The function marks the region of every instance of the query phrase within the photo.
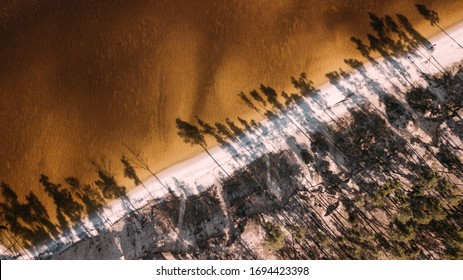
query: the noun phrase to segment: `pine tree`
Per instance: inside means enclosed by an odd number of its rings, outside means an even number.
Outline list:
[[[459,43],[439,25],[440,19],[437,13],[437,12],[428,9],[425,5],[420,4],[416,4],[418,5],[415,5],[418,11],[424,19],[425,19],[430,22],[431,26],[435,26],[437,27],[445,34],[451,39],[463,50],[463,46]]]
[[[227,176],[231,178],[230,174],[223,168],[220,164],[212,155],[207,148],[205,139],[199,128],[196,126],[177,118],[176,120],[176,124],[178,131],[178,135],[183,139],[185,143],[193,145],[191,146],[198,145],[203,148],[208,155],[219,167]]]

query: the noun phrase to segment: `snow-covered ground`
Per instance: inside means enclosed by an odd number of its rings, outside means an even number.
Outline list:
[[[381,107],[377,94],[368,90],[364,83],[369,83],[358,71],[352,71],[350,79],[351,83],[341,83],[344,88],[357,93],[353,96],[346,96],[345,89],[342,93],[339,87],[328,83],[319,88],[320,92],[316,96],[305,97],[308,111],[304,113],[311,117],[303,123],[306,130],[315,131],[320,123],[330,123],[334,120],[347,114],[349,109],[355,107],[360,103],[368,102],[380,111],[385,111]],[[193,158],[175,165],[157,174],[158,178],[172,191],[181,196],[201,193],[225,175],[217,165],[205,152]],[[108,221],[84,219],[81,225],[73,229],[65,235],[58,236],[59,242],[53,241],[23,255],[22,258],[35,257],[47,250],[55,251],[62,251],[81,239],[85,237],[85,230],[96,236],[100,230],[104,228],[109,231],[118,230],[117,221],[124,218],[129,212],[123,199],[118,199],[113,201],[102,210],[99,217],[104,217]],[[445,67],[450,67],[456,63],[460,63],[463,58],[463,50],[445,34],[441,33],[430,40],[434,46],[433,54],[435,61],[424,49],[420,52],[427,55],[420,58],[414,57],[404,57],[397,60],[404,65],[411,80],[415,83],[425,83],[420,76],[419,71],[430,74],[436,73],[440,71],[436,66],[435,59]],[[160,199],[170,194],[154,177],[143,183],[146,188],[140,186],[130,191],[127,196],[131,203],[137,208],[141,208],[149,204],[153,196]],[[259,143],[265,147],[267,151],[283,150],[288,148],[287,143],[276,134],[275,124],[264,119],[260,124],[268,129],[269,134],[260,133],[246,136],[250,141],[249,145],[256,145],[250,143]],[[395,77],[385,78],[380,69],[385,63],[381,57],[379,66],[366,63],[365,68],[369,77],[384,88],[393,88],[392,82],[395,86],[406,87]],[[238,167],[237,162],[231,154],[223,148],[217,146],[209,150],[212,155],[230,175]],[[288,125],[283,128],[279,127],[280,131],[294,137],[299,142],[308,141],[295,125],[288,121]],[[463,22],[446,31],[459,42],[463,42]],[[251,162],[263,154],[258,149],[253,149],[253,153],[240,161]],[[286,110],[287,119],[292,119],[293,111],[302,109],[294,105]],[[6,248],[0,248],[4,255],[8,255]],[[396,96],[400,101],[404,96]],[[238,150],[241,147],[235,145]]]

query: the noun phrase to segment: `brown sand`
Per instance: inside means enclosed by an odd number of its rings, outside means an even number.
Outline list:
[[[440,31],[426,23],[415,10],[415,0],[385,1],[332,1],[208,1],[97,1],[20,0],[0,5],[0,157],[0,180],[10,183],[21,199],[32,189],[45,202],[46,197],[38,183],[39,173],[47,174],[55,183],[72,174],[87,182],[95,179],[95,173],[88,160],[105,158],[113,163],[113,170],[122,175],[119,157],[126,153],[125,144],[144,152],[154,170],[160,170],[200,151],[183,143],[176,134],[175,117],[193,121],[195,114],[211,122],[222,121],[227,117],[256,117],[238,100],[237,93],[257,88],[261,82],[280,90],[290,87],[290,77],[305,71],[316,84],[325,83],[324,74],[339,67],[348,68],[343,63],[343,58],[358,57],[350,36],[362,37],[370,31],[367,13],[372,12],[380,15],[401,13],[408,17],[418,30],[428,37]],[[447,27],[463,19],[463,3],[459,0],[429,0],[420,2],[439,12],[442,26]]]

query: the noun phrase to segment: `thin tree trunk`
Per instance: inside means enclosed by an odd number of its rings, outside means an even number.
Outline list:
[[[436,24],[437,27],[452,40],[462,49],[463,49],[463,46],[459,43],[449,34],[443,29],[440,25]]]
[[[201,146],[209,156],[226,175],[231,179],[231,175],[220,165],[214,157],[213,157],[205,146],[201,145]]]

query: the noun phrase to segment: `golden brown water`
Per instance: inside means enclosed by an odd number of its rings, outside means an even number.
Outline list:
[[[408,17],[418,30],[428,37],[439,32],[422,19],[415,9],[415,0],[385,1],[216,1],[212,0],[194,1],[64,1],[50,0],[46,1],[20,0],[0,4],[0,180],[10,183],[21,199],[32,189],[45,202],[47,198],[38,183],[39,173],[47,174],[55,182],[72,175],[88,181],[96,179],[89,160],[104,157],[113,162],[113,170],[122,173],[118,160],[126,152],[124,145],[133,147],[148,156],[153,169],[159,170],[191,156],[198,151],[183,143],[176,134],[175,117],[193,121],[195,114],[209,121],[223,121],[226,117],[253,116],[249,109],[239,102],[237,93],[257,88],[261,82],[280,90],[289,86],[291,76],[296,76],[304,70],[317,85],[325,82],[324,74],[343,65],[343,58],[359,57],[349,37],[354,36],[362,37],[370,31],[367,13],[372,12],[380,15],[401,13]],[[459,0],[420,1],[440,14],[442,26],[447,27],[463,19],[463,3]]]

